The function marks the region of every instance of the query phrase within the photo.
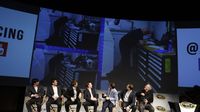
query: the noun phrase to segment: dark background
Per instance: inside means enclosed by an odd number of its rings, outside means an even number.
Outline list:
[[[139,2],[133,1],[113,1],[109,2],[107,1],[103,1],[75,0],[51,0],[53,1],[47,0],[1,0],[0,5],[0,6],[4,5],[8,6],[17,7],[17,8],[21,7],[20,10],[24,10],[24,9],[37,13],[37,12],[39,8],[37,7],[45,7],[69,12],[74,13],[87,15],[92,16],[103,17],[118,18],[123,19],[148,20],[167,20],[180,21],[175,23],[179,26],[186,26],[191,23],[188,21],[195,21],[200,20],[200,14],[198,14],[198,9],[197,11],[198,6],[194,5],[195,3],[191,4],[187,2],[187,5],[186,3],[184,4],[182,0],[181,3],[175,3],[171,1],[164,2],[160,3],[154,3],[151,1],[143,1],[143,0]],[[1,98],[0,107],[0,111],[3,112],[22,112],[24,97],[25,86],[15,86],[1,85],[0,88],[0,100]],[[186,23],[183,21],[187,21]]]

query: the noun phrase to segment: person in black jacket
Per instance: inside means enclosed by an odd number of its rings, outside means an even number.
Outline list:
[[[72,104],[77,104],[76,111],[77,112],[81,111],[80,110],[81,104],[80,98],[81,100],[81,93],[82,93],[78,86],[78,82],[75,80],[74,79],[71,83],[71,85],[64,94],[64,95],[67,99],[66,103],[65,101],[65,106],[66,112],[69,112],[69,106]]]
[[[90,82],[89,81],[86,85],[86,89],[84,91],[84,97],[86,101],[83,103],[84,109],[85,107],[86,112],[88,112],[88,106],[94,106],[94,112],[97,112],[98,100],[97,98],[95,89],[92,88],[92,83]]]
[[[49,88],[48,86],[47,92],[48,100],[46,104],[46,108],[47,112],[50,112],[50,108],[51,104],[57,104],[58,108],[57,111],[60,112],[61,111],[62,101],[64,97],[62,94],[62,90],[60,86],[58,86],[58,81],[56,79],[52,79],[51,84],[52,84]]]
[[[27,88],[27,93],[28,95],[31,99],[26,102],[26,105],[28,112],[32,112],[31,105],[35,103],[37,106],[37,111],[40,112],[41,110],[42,103],[44,94],[45,94],[44,90],[39,84],[39,80],[37,79],[32,79],[32,84],[31,86]]]
[[[120,50],[121,56],[121,60],[120,64],[122,65],[119,65],[125,68],[130,67],[130,56],[132,48],[134,50],[133,53],[133,59],[135,62],[133,62],[133,65],[136,65],[137,55],[137,49],[139,44],[143,44],[144,43],[143,38],[144,35],[151,35],[152,33],[151,31],[146,28],[141,29],[140,28],[133,30],[132,30],[122,37],[119,43]]]
[[[136,101],[135,92],[133,89],[134,88],[133,84],[127,84],[126,89],[119,93],[121,94],[119,94],[121,105],[123,112],[129,112],[132,108],[132,111],[130,112],[135,112],[136,110],[136,106],[135,103],[136,103],[135,99]]]
[[[137,99],[139,103],[139,110],[140,112],[144,112],[145,109],[149,110],[149,112],[154,112],[154,108],[151,104],[153,101],[153,93],[152,88],[150,84],[146,84],[144,87],[144,89],[140,91],[137,93],[136,92]]]

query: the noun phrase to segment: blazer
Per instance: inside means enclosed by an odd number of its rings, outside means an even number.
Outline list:
[[[46,94],[45,93],[44,89],[40,86],[38,86],[38,88],[37,93],[33,86],[29,86],[28,88],[27,86],[27,93],[26,91],[27,96],[31,97],[32,94],[37,94],[41,97],[42,97]]]
[[[109,91],[111,92],[108,92],[108,96],[110,99],[110,101],[114,104],[112,105],[116,105],[116,103],[118,100],[118,91],[114,88]]]
[[[93,101],[91,99],[91,95],[88,89],[86,88],[84,91],[84,99],[89,102]],[[92,88],[91,91],[93,95],[93,97],[96,97],[97,99],[97,95],[95,89]]]
[[[128,101],[127,103],[132,107],[135,106],[135,101],[136,103],[135,99],[136,101],[135,93],[136,95],[135,91],[131,90],[133,91],[129,94]],[[126,94],[127,90],[125,90],[121,92],[120,95],[119,95],[123,102],[124,102],[124,98]]]
[[[136,94],[138,101],[144,101],[142,100],[147,99],[148,100],[148,104],[152,103],[153,101],[153,91],[151,90],[147,92],[146,92],[143,90],[139,91],[141,92],[136,93]],[[141,93],[144,93],[145,95],[146,96],[141,96]]]
[[[64,92],[64,96],[68,99],[66,100],[70,100],[71,102],[71,97],[75,96],[74,95],[74,92],[73,87],[69,87],[65,93]],[[77,94],[76,99],[80,101],[79,97],[78,97],[81,92],[81,91],[78,87],[76,88]]]
[[[53,87],[51,86],[50,85],[47,89],[47,95],[48,97],[52,97],[54,94]],[[58,90],[58,95],[60,98],[62,94],[62,90],[60,86],[57,86]]]

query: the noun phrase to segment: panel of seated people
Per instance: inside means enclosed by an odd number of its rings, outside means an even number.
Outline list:
[[[168,112],[170,111],[170,107],[168,103],[169,102],[179,102],[178,100],[178,96],[176,95],[160,93],[153,93],[153,102],[149,102],[152,106],[153,110],[148,110],[145,107],[143,111],[140,110],[139,103],[140,99],[136,98],[138,93],[141,95],[141,93],[133,91],[131,89],[132,87],[128,84],[126,88],[126,90],[123,95],[122,93],[123,93],[122,89],[121,91],[115,89],[115,87],[111,88],[107,91],[103,90],[96,90],[92,88],[92,83],[88,81],[86,88],[79,89],[77,81],[72,82],[72,83],[70,87],[66,88],[61,88],[60,87],[61,91],[56,93],[60,99],[61,101],[59,106],[58,103],[53,101],[50,103],[50,107],[48,107],[48,105],[49,101],[53,99],[56,101],[58,99],[54,99],[54,94],[49,95],[51,94],[49,92],[54,90],[53,86],[51,90],[49,87],[42,87],[45,93],[41,93],[42,97],[41,108],[41,112],[79,112],[112,112],[134,112],[134,106],[136,110],[135,112],[159,112],[161,111]],[[27,102],[29,102],[31,98],[36,98],[34,97],[34,90],[30,89],[32,87],[27,87],[27,91],[29,91],[26,95],[25,97],[24,104],[24,108],[23,112],[34,112],[38,112],[37,103],[32,103],[31,106],[31,111],[27,109]],[[133,103],[129,103],[126,107],[123,103],[127,101],[131,101],[130,98],[132,98]],[[38,86],[37,93],[37,94],[41,94],[39,92],[40,90]],[[128,93],[128,89],[129,87],[132,92]],[[55,85],[53,80],[51,85]],[[128,94],[128,98],[126,100],[125,96],[126,98]],[[33,91],[31,94],[30,95],[30,91]],[[60,105],[60,109],[58,108]],[[59,86],[58,89],[56,90],[59,90]]]

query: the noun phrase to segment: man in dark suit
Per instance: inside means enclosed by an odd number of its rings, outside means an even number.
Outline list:
[[[47,95],[49,98],[46,104],[46,108],[47,112],[50,112],[50,108],[51,104],[57,104],[58,108],[57,111],[60,112],[61,110],[62,101],[64,97],[62,94],[61,87],[58,86],[58,83],[56,79],[54,79],[51,81],[51,85],[52,86],[48,87],[47,91]]]
[[[133,89],[135,87],[131,84],[127,84],[126,89],[119,93],[121,94],[119,94],[121,105],[123,112],[129,112],[132,108],[132,111],[130,112],[135,112],[136,111],[136,107],[135,102],[136,104],[135,99],[136,101],[135,92]]]
[[[146,84],[144,87],[144,89],[140,91],[137,93],[136,92],[137,99],[139,103],[139,110],[140,112],[144,112],[145,109],[149,110],[149,112],[154,112],[154,108],[151,104],[153,101],[153,95],[152,86],[150,84]]]
[[[89,81],[86,85],[86,89],[84,91],[84,97],[86,101],[83,103],[84,109],[85,107],[86,112],[88,112],[88,106],[94,106],[94,112],[97,112],[98,100],[97,98],[95,89],[92,88],[92,83],[90,82]]]
[[[43,97],[45,93],[43,89],[39,84],[39,80],[37,79],[32,79],[32,84],[31,86],[27,88],[27,94],[31,99],[26,102],[26,105],[28,112],[32,112],[31,106],[32,104],[36,104],[37,106],[37,111],[40,112],[41,110],[42,103],[43,99]]]
[[[80,100],[81,98],[81,91],[78,86],[78,82],[75,80],[74,79],[71,83],[71,85],[64,94],[64,95],[67,99],[66,103],[65,101],[65,106],[66,112],[69,112],[69,106],[72,104],[77,104],[76,111],[77,112],[81,111],[80,110],[81,104]]]

